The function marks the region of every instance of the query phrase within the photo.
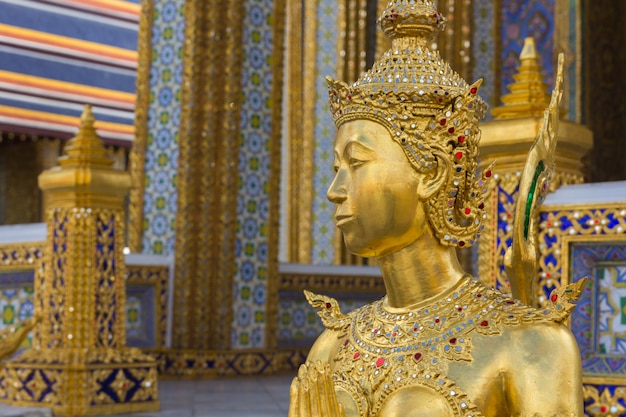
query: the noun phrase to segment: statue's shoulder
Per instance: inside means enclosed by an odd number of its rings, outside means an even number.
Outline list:
[[[351,323],[354,315],[358,309],[346,314],[342,312],[336,299],[323,295],[310,292],[305,290],[304,293],[307,300],[312,307],[317,310],[317,313],[325,327],[330,330],[345,330]]]
[[[499,334],[504,331],[516,328],[523,325],[524,332],[528,329],[549,328],[555,328],[550,324],[558,324],[566,321],[575,307],[578,300],[586,283],[586,278],[575,283],[563,286],[552,291],[546,304],[539,308],[527,305],[509,296],[491,288],[485,287],[482,292],[483,303],[482,316],[476,323],[477,332],[483,334]]]

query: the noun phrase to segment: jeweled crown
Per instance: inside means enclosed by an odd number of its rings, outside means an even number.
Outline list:
[[[441,58],[438,51],[429,49],[429,45],[438,32],[445,28],[445,18],[436,10],[436,1],[426,0],[390,1],[378,20],[379,27],[392,39],[392,47],[365,73],[351,85],[327,77],[329,92],[329,104],[337,127],[348,121],[358,119],[370,119],[386,127],[394,140],[401,145],[408,159],[418,172],[427,172],[440,162],[450,166],[446,183],[436,196],[427,201],[426,208],[433,231],[444,245],[471,246],[480,235],[484,213],[484,196],[491,173],[489,168],[477,176],[478,145],[480,137],[478,123],[484,116],[487,106],[477,93],[482,80],[469,85]]]

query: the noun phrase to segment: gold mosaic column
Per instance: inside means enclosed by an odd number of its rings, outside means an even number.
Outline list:
[[[480,149],[482,169],[495,160],[494,179],[491,183],[491,189],[485,202],[488,217],[479,245],[478,275],[488,284],[508,292],[508,280],[503,264],[504,253],[511,242],[513,214],[519,183],[519,179],[529,150],[543,124],[543,113],[551,100],[547,92],[548,86],[543,83],[536,50],[533,38],[527,38],[520,56],[521,63],[514,78],[515,82],[509,86],[510,93],[502,97],[503,105],[492,110],[495,121],[481,125],[482,135]],[[583,182],[581,158],[589,151],[593,143],[592,132],[584,126],[561,119],[559,127],[554,176],[550,188],[551,192],[563,185]]]
[[[39,175],[39,186],[47,196],[47,217],[48,229],[44,263],[44,280],[36,285],[37,311],[43,318],[32,349],[8,363],[2,372],[2,395],[10,404],[51,407],[56,415],[71,416],[96,415],[155,410],[159,409],[156,364],[153,358],[125,345],[125,267],[123,254],[124,238],[124,199],[130,188],[129,174],[111,168],[112,162],[95,131],[92,110],[87,106],[82,116],[80,130],[76,137],[70,140],[57,166]]]

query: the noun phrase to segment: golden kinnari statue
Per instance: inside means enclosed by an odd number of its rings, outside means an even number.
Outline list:
[[[328,78],[331,110],[338,128],[335,147],[335,177],[326,195],[336,206],[336,225],[343,233],[348,249],[358,255],[377,258],[388,294],[382,299],[344,315],[335,300],[307,292],[308,301],[317,308],[326,330],[317,340],[291,386],[290,417],[331,416],[361,417],[512,416],[583,416],[583,407],[580,357],[574,337],[564,324],[585,282],[553,292],[546,308],[538,309],[519,300],[531,300],[536,264],[534,210],[544,196],[553,165],[562,77],[560,69],[541,133],[532,147],[521,180],[513,246],[506,259],[515,299],[500,293],[464,273],[457,259],[455,247],[470,247],[480,236],[484,214],[484,197],[492,174],[490,167],[477,173],[479,122],[487,107],[478,94],[479,82],[469,85],[429,46],[436,31],[444,28],[445,20],[437,11],[432,0],[392,1],[378,20],[382,29],[392,40],[392,48],[352,86]]]

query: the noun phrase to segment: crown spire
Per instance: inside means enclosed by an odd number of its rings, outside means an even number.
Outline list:
[[[392,49],[405,48],[413,46],[427,46],[428,42],[434,39],[439,31],[444,31],[446,20],[437,10],[437,2],[432,0],[406,0],[404,1],[390,1],[378,20],[378,24],[387,37],[392,38]]]
[[[67,166],[90,165],[107,167],[113,165],[113,160],[109,158],[108,154],[101,140],[96,133],[95,125],[95,119],[90,105],[85,105],[80,120],[80,127],[78,133],[74,138],[70,139],[65,147],[63,154],[59,159],[59,166]]]
[[[515,81],[508,86],[511,93],[502,96],[503,105],[492,110],[492,114],[495,119],[506,119],[528,117],[542,117],[545,110],[548,106],[550,102],[550,97],[547,93],[548,86],[543,82],[537,53],[534,38],[528,36],[525,40],[520,56],[521,63],[518,67],[517,72],[513,77]]]

